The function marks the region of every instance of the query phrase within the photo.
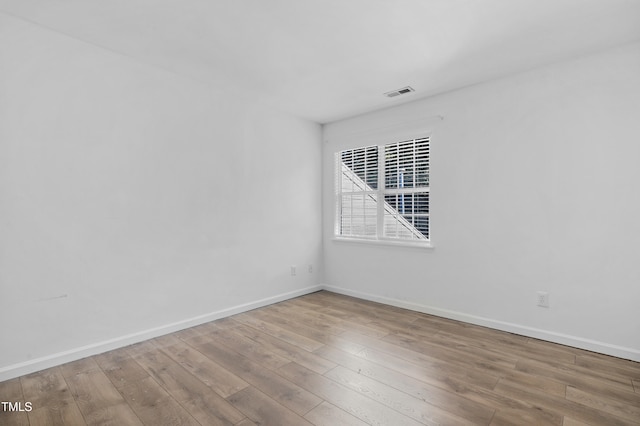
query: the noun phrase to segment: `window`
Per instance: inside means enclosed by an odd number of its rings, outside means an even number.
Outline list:
[[[399,241],[430,242],[429,203],[429,137],[382,145],[375,145],[336,152],[336,236],[361,239]]]

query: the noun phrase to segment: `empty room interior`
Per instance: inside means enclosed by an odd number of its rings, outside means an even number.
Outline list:
[[[0,0],[0,425],[640,425],[640,0],[245,0]]]

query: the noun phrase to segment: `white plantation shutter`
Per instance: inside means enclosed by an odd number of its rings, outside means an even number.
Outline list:
[[[385,201],[391,208],[385,209],[385,223],[383,237],[395,239],[424,240],[429,240],[429,163],[430,155],[429,138],[422,138],[384,145],[384,174],[384,195]]]
[[[405,241],[429,242],[429,138],[420,138],[379,146],[374,145],[361,148],[346,150],[336,153],[336,227],[335,232],[337,236],[372,239],[385,239]]]
[[[336,154],[336,165],[337,179],[336,186],[338,198],[336,204],[338,211],[336,235],[375,238],[377,234],[377,194],[378,168],[378,146],[371,146],[361,148],[343,151]]]

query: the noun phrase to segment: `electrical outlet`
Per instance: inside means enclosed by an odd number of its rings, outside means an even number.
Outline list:
[[[541,291],[537,291],[537,304],[538,306],[548,308],[549,306],[549,296],[548,292]]]
[[[296,276],[296,267],[297,266],[293,265],[291,267],[291,276]]]
[[[310,263],[308,266],[308,273],[313,273],[313,267]]]

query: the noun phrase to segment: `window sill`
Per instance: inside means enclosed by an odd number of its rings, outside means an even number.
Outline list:
[[[419,249],[434,249],[435,247],[432,242],[421,242],[399,241],[390,240],[368,239],[353,238],[343,237],[339,237],[333,236],[332,241],[340,243],[346,243],[363,244],[375,246],[388,246],[403,247]]]

